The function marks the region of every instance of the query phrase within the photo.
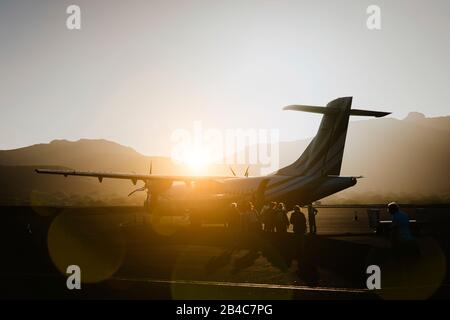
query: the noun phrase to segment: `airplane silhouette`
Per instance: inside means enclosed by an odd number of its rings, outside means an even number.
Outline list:
[[[283,109],[324,114],[316,135],[298,159],[291,164],[271,174],[257,177],[248,177],[248,169],[244,177],[236,176],[232,170],[234,176],[192,176],[158,175],[152,174],[152,165],[149,174],[138,174],[94,172],[67,170],[35,169],[38,174],[54,174],[66,176],[77,176],[96,177],[101,183],[104,178],[131,180],[134,185],[139,181],[144,181],[144,186],[133,191],[129,195],[141,191],[148,192],[144,205],[149,212],[157,211],[161,214],[175,215],[187,211],[207,214],[217,210],[228,208],[231,202],[253,201],[257,208],[270,201],[284,202],[287,206],[296,204],[305,205],[313,202],[353,186],[357,183],[358,176],[340,176],[341,167],[349,120],[349,116],[365,116],[382,117],[391,113],[387,112],[351,109],[352,97],[342,97],[329,102],[326,106],[290,105]]]

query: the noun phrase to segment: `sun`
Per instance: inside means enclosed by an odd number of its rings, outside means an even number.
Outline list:
[[[187,154],[183,162],[187,165],[188,165],[190,169],[197,173],[204,171],[208,166],[211,162],[211,159],[209,155],[206,151],[200,149],[196,149],[187,153]]]
[[[211,165],[216,164],[217,160],[216,161],[217,157],[212,148],[208,146],[204,146],[200,144],[193,145],[190,143],[181,143],[172,150],[171,157],[173,163],[177,164],[182,166],[186,174],[193,175],[204,175],[211,169]]]

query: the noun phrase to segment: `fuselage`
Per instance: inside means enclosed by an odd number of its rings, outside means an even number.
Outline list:
[[[282,202],[289,206],[297,204],[305,205],[350,187],[356,184],[356,177],[304,176],[291,176],[269,175],[258,177],[233,177],[216,180],[202,180],[189,183],[178,182],[172,184],[154,196],[150,195],[147,200],[147,207],[158,214],[169,215],[178,215],[187,212],[209,212],[210,214],[228,208],[232,202],[252,201],[256,206],[272,201]]]

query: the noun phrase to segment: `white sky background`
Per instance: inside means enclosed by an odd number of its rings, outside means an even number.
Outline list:
[[[353,106],[391,111],[394,117],[403,118],[411,111],[418,111],[430,116],[448,115],[450,96],[450,1],[379,0],[279,1],[223,1],[72,1],[0,0],[0,149],[10,149],[58,139],[103,138],[121,143],[149,155],[170,155],[170,135],[177,128],[192,129],[193,121],[201,120],[205,128],[279,128],[281,140],[293,140],[313,136],[320,121],[319,115],[281,111],[283,106],[291,104],[323,105],[340,96],[354,96]],[[71,31],[66,28],[66,7],[71,4],[80,5],[82,12],[82,31]],[[382,30],[371,31],[366,28],[366,9],[371,3],[381,6]]]

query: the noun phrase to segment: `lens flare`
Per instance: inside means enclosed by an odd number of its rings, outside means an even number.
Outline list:
[[[93,283],[102,281],[111,277],[119,268],[122,264],[125,254],[125,242],[120,231],[92,218],[81,217],[68,211],[66,211],[56,217],[53,221],[48,232],[47,242],[49,254],[55,266],[62,274],[66,274],[67,267],[70,265],[78,265],[81,270],[81,281],[84,283]]]

